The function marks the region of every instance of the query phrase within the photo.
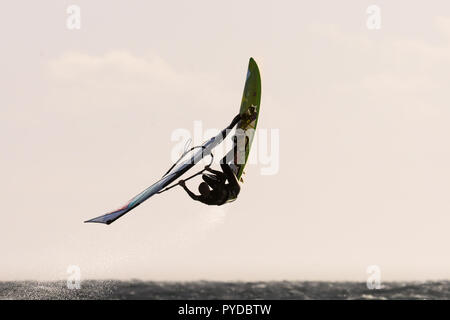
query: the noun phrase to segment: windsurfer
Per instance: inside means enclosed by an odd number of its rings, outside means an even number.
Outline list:
[[[184,189],[193,200],[199,201],[208,205],[223,205],[224,203],[234,201],[237,197],[240,191],[240,186],[237,178],[230,166],[226,162],[226,156],[220,163],[222,171],[213,170],[209,166],[204,169],[211,174],[203,174],[202,177],[203,180],[198,187],[200,195],[197,195],[187,188],[184,180],[180,180],[178,184]],[[240,120],[242,116],[237,115],[226,129],[224,129],[224,137]]]
[[[220,164],[223,172],[212,169],[208,167],[205,169],[212,174],[203,174],[202,176],[203,182],[201,182],[198,188],[200,195],[197,195],[187,188],[184,180],[180,180],[179,184],[188,194],[193,200],[199,201],[208,205],[222,205],[227,202],[234,201],[237,197],[240,191],[240,186],[236,177],[229,165],[225,163]]]

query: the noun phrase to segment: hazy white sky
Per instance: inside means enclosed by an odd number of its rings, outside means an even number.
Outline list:
[[[0,231],[0,280],[65,278],[68,265],[79,265],[84,278],[136,278],[162,280],[273,280],[365,280],[368,265],[379,265],[383,280],[450,278],[449,234],[450,214],[450,89],[450,3],[446,1],[223,1],[43,1],[12,1],[0,12],[0,146],[2,151],[0,161],[2,205]],[[211,208],[192,201],[181,189],[156,196],[110,226],[81,223],[115,208],[158,179],[170,165],[172,131],[181,128],[192,130],[195,120],[201,120],[205,128],[221,128],[228,124],[239,108],[248,60],[252,55],[259,64],[263,90],[259,128],[280,130],[279,172],[274,175],[261,175],[262,165],[249,165],[239,199],[232,204]],[[66,29],[67,8],[72,3],[81,7],[81,30]],[[381,7],[381,30],[368,30],[366,8],[373,3]]]

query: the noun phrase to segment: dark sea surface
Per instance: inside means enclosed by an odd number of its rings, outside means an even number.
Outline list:
[[[91,280],[81,282],[81,289],[68,289],[65,281],[50,282],[37,282],[33,281],[13,282],[0,282],[0,299],[137,299],[328,299],[450,299],[450,281],[436,282],[398,282],[384,283],[381,289],[375,290],[370,290],[366,287],[366,283],[346,282],[292,282],[288,281],[274,282],[211,282],[207,281],[191,282],[157,282],[133,280],[129,281],[108,281]]]

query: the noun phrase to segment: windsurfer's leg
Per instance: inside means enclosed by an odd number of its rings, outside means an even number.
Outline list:
[[[220,181],[214,177],[214,178],[211,177],[205,174],[203,174],[202,177],[203,181],[207,183],[210,188],[215,189],[220,185],[224,183]]]
[[[226,176],[229,183],[230,188],[234,197],[237,197],[240,191],[240,186],[239,184],[236,176],[229,165],[224,163],[220,163],[221,167]]]
[[[237,150],[237,144],[235,143],[233,143],[233,148],[220,160],[220,164],[227,164],[233,162],[235,158],[235,154]],[[235,135],[233,138],[234,139]]]
[[[210,167],[206,167],[208,168],[205,168],[205,170],[213,174],[218,180],[225,181],[227,177],[226,176],[223,172],[216,170],[210,168]]]
[[[234,135],[232,138],[233,142],[233,148],[221,159],[220,164],[227,164],[233,162],[237,159],[238,141],[238,135]]]

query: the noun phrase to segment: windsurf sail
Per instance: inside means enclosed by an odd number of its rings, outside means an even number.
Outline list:
[[[158,181],[134,197],[123,206],[118,209],[98,217],[85,221],[87,223],[97,223],[110,224],[128,212],[135,208],[143,202],[162,190],[185,173],[206,156],[211,155],[212,150],[219,144],[220,144],[229,132],[229,130],[225,129],[217,135],[206,142],[188,159],[184,161],[172,168]],[[236,123],[232,123],[233,127]]]

